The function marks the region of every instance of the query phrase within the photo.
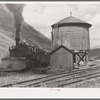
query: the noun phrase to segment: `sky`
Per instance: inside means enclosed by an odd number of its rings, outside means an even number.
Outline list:
[[[49,38],[51,38],[51,34],[52,28],[51,30],[51,25],[63,19],[64,18],[68,17],[70,16],[70,12],[72,12],[72,16],[73,16],[89,23],[93,25],[92,26],[90,29],[90,47],[93,48],[99,48],[100,46],[100,3],[80,2],[81,3],[75,2],[59,2],[61,3],[57,2],[41,2],[35,3],[35,2],[31,4],[29,4],[29,3],[24,6],[23,13],[24,21],[31,25],[32,26],[37,30],[41,32],[43,34]]]

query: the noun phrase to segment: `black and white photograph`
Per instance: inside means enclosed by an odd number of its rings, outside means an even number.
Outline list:
[[[75,2],[32,2],[28,3],[12,2],[14,3],[8,2],[0,2],[0,88],[52,88],[50,89],[57,88],[100,88],[100,2],[79,2],[81,3]],[[60,92],[60,89],[55,90]]]

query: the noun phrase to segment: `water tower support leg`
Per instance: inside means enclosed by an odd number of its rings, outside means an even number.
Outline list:
[[[86,55],[86,59],[85,60],[87,66],[88,64],[88,52]]]
[[[76,64],[79,65],[80,65],[81,60],[82,61],[86,64],[86,61],[83,59],[86,57],[87,53],[88,52],[84,52],[84,55],[82,57],[79,53],[75,53],[78,55],[79,59],[78,63]],[[86,58],[86,59],[87,59],[88,58]]]

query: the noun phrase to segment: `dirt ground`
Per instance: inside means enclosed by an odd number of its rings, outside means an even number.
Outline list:
[[[12,83],[14,83],[27,80],[34,79],[47,76],[47,74],[35,74],[31,71],[25,71],[27,72],[22,72],[15,74],[17,73],[7,76],[0,77],[0,86]]]

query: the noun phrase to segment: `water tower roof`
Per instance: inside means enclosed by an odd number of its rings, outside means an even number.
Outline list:
[[[64,24],[68,25],[67,24],[69,25],[70,24],[83,24],[88,26],[91,27],[92,25],[84,21],[72,16],[70,16],[68,17],[63,19],[56,23],[51,26],[54,27],[54,25],[59,25]]]

